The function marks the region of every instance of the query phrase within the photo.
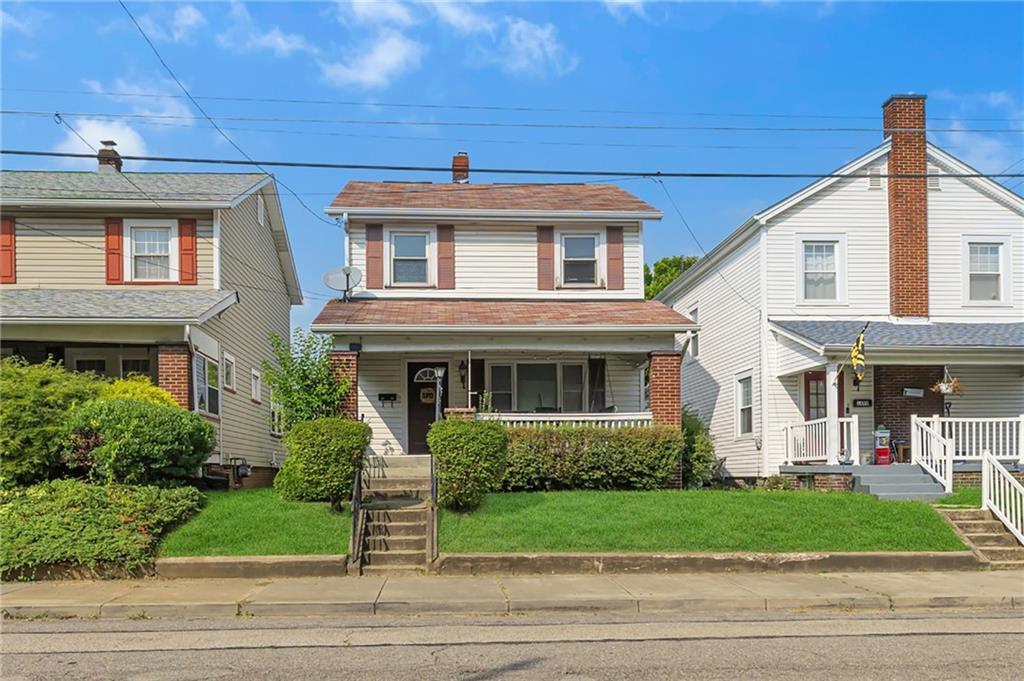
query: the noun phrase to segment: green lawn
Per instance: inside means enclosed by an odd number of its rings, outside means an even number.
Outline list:
[[[981,508],[981,487],[963,487],[955,489],[953,493],[937,500],[936,503],[944,505],[960,506],[976,508]]]
[[[775,552],[808,551],[954,551],[966,548],[932,507],[917,501],[882,501],[865,494],[793,491],[697,490],[683,491],[576,491],[490,494],[474,513],[443,512],[440,519],[439,546],[443,552],[460,552],[746,551]]]
[[[160,556],[286,555],[347,553],[351,524],[350,512],[337,513],[328,504],[284,501],[270,488],[253,490],[207,493],[204,507],[199,514],[169,534],[161,545]]]

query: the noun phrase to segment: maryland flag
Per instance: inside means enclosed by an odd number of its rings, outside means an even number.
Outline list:
[[[864,378],[865,374],[864,334],[863,330],[858,336],[851,349],[850,356],[850,364],[853,370],[853,375],[852,380],[853,386],[858,387]]]

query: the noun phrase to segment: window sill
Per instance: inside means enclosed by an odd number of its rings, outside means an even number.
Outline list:
[[[250,398],[250,402],[257,405],[261,405],[262,404],[262,400],[258,400]]]
[[[222,416],[202,411],[198,411],[197,413],[208,420],[216,422],[220,422]]]
[[[582,290],[606,290],[605,286],[593,284],[563,284],[557,287],[559,289]]]
[[[417,283],[407,284],[392,284],[385,285],[385,289],[435,289],[438,287],[433,284],[421,284]]]
[[[122,284],[133,286],[152,286],[163,285],[170,286],[187,285],[191,286],[196,284],[182,284],[176,280],[125,280]]]
[[[225,386],[222,389],[224,392],[232,394],[237,394],[237,390],[236,389]]]
[[[803,300],[797,301],[796,305],[799,307],[806,307],[810,308],[821,307],[847,307],[848,303],[844,300],[836,299],[834,300]]]
[[[963,308],[979,308],[983,309],[990,308],[1012,308],[1013,304],[1009,302],[999,301],[971,301],[963,303]]]

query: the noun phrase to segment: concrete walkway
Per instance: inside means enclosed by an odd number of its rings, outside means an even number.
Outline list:
[[[142,617],[307,616],[406,614],[490,614],[572,612],[714,612],[871,609],[888,611],[924,608],[1024,608],[1024,571],[966,572],[783,574],[700,574],[477,577],[379,576],[328,578],[86,581],[11,583],[0,584],[0,608],[9,616],[134,618]]]

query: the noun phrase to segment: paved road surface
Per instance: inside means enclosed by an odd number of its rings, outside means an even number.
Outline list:
[[[4,621],[0,643],[3,679],[247,679],[386,679],[390,681],[440,679],[680,679],[929,679],[1019,679],[1024,665],[1024,620],[1019,613],[966,611],[962,613],[885,615],[739,615],[715,617],[598,616],[457,618],[259,619],[98,621]]]

